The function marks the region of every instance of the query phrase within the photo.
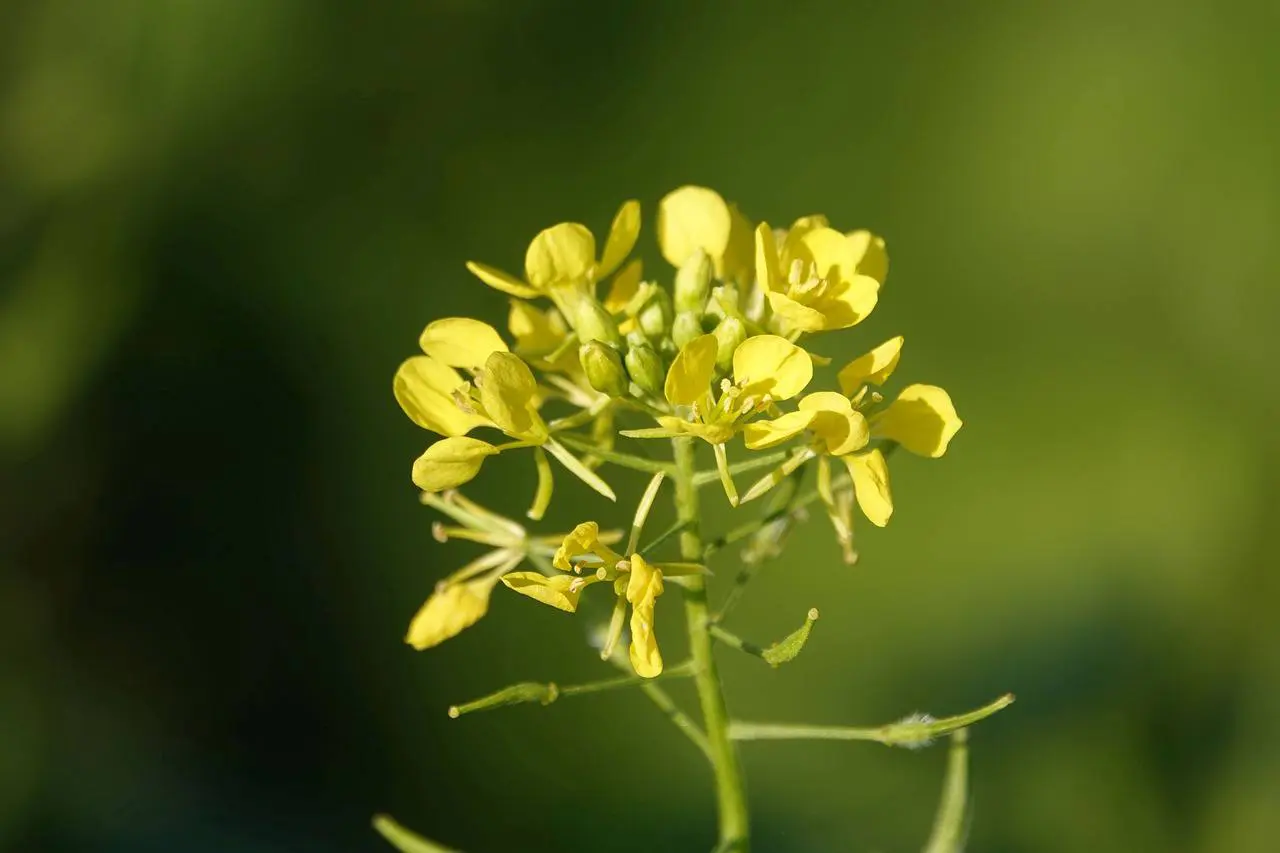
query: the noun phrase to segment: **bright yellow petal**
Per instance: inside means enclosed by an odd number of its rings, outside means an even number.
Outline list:
[[[674,405],[690,405],[709,390],[711,380],[714,374],[718,347],[718,342],[714,334],[704,334],[688,342],[674,360],[665,380],[664,391],[667,400]]]
[[[891,405],[872,420],[875,436],[896,441],[912,453],[933,458],[941,457],[945,453],[950,441],[963,425],[946,390],[936,386],[917,384],[907,387]]]
[[[867,445],[870,435],[869,426],[864,416],[857,411],[838,412],[827,410],[817,412],[811,427],[812,432],[822,443],[827,453],[833,455],[842,455],[861,449]]]
[[[898,336],[878,346],[869,352],[852,361],[839,371],[838,380],[843,394],[851,396],[865,383],[880,385],[892,374],[899,361],[904,340],[903,336]]]
[[[850,279],[839,284],[833,292],[821,300],[816,306],[824,316],[824,329],[829,330],[848,328],[862,321],[874,310],[878,300],[879,284],[869,276],[855,275]]]
[[[593,521],[579,523],[571,532],[564,537],[552,560],[554,566],[564,571],[574,571],[572,560],[577,557],[588,555],[596,555],[606,562],[616,562],[620,557],[601,540],[598,524]]]
[[[847,236],[853,246],[853,250],[858,259],[856,269],[859,274],[868,276],[883,284],[887,276],[889,260],[884,239],[865,230],[851,231]]]
[[[511,436],[535,441],[545,438],[545,429],[532,407],[537,389],[536,382],[531,371],[524,361],[514,354],[506,352],[495,352],[490,355],[479,378],[481,401],[487,415],[498,427]]]
[[[769,394],[774,401],[789,399],[802,391],[812,379],[813,371],[812,360],[806,351],[778,335],[758,335],[746,339],[733,353],[733,369],[735,381],[744,387],[748,395]]]
[[[427,356],[415,356],[408,359],[398,368],[393,381],[393,392],[402,409],[419,426],[446,436],[462,435],[472,429],[488,422],[483,417],[462,411],[453,398],[453,391],[465,385],[463,377],[451,368]]]
[[[512,300],[508,320],[508,328],[519,349],[533,354],[543,354],[556,348],[564,339],[566,331],[562,323],[557,324],[558,315],[543,311],[527,302],[520,300]]]
[[[421,489],[428,492],[437,492],[459,487],[474,478],[479,471],[486,457],[496,455],[499,451],[487,442],[464,436],[443,438],[433,444],[413,463],[412,480]]]
[[[878,448],[866,453],[849,455],[841,457],[847,466],[853,481],[857,502],[865,515],[873,524],[882,527],[886,525],[893,511],[886,460]]]
[[[807,332],[820,331],[827,328],[827,319],[821,311],[802,304],[792,299],[784,293],[776,291],[770,291],[766,294],[774,314],[783,319],[788,328]]]
[[[419,650],[430,648],[456,635],[482,618],[487,611],[490,596],[497,578],[482,578],[464,583],[448,585],[432,594],[412,620],[405,639],[408,644]]]
[[[542,291],[554,285],[590,281],[595,263],[595,240],[590,231],[580,223],[560,223],[539,233],[530,244],[526,254],[526,273],[529,283]]]
[[[598,278],[606,277],[619,267],[634,247],[641,228],[641,211],[639,201],[629,200],[621,206],[614,218],[599,265]]]
[[[484,364],[490,354],[497,351],[506,352],[507,346],[493,327],[481,321],[469,318],[458,317],[438,320],[428,324],[422,333],[419,342],[422,349],[426,354],[448,366],[477,370]]]
[[[784,276],[781,270],[776,241],[773,232],[767,223],[762,222],[757,227],[755,233],[755,263],[757,279],[767,292],[779,292],[785,290],[786,284]]]
[[[642,263],[640,259],[635,259],[626,266],[613,280],[607,295],[602,304],[607,311],[612,314],[617,314],[621,312],[638,292],[642,276]]]
[[[596,577],[580,577],[571,575],[545,576],[538,572],[530,571],[522,571],[505,574],[501,579],[506,586],[516,592],[561,610],[572,613],[577,610],[581,592],[588,584],[596,581]]]
[[[807,232],[821,228],[829,228],[829,220],[825,215],[819,214],[815,214],[797,218],[788,230],[788,235],[800,240]]]
[[[648,564],[639,554],[630,556],[631,571],[626,590],[627,601],[632,605],[630,658],[634,671],[643,678],[654,678],[662,672],[663,663],[654,631],[654,615],[656,598],[663,593],[662,571]]]
[[[741,212],[736,204],[729,204],[730,219],[731,223],[729,242],[722,258],[716,259],[716,275],[722,280],[746,283],[750,281],[755,248],[754,241],[754,229],[750,221]]]
[[[804,232],[799,240],[807,255],[805,259],[814,265],[817,276],[832,281],[843,281],[853,278],[859,258],[851,241],[843,234],[830,228],[819,227]]]
[[[808,394],[798,401],[798,409],[806,411],[825,411],[840,414],[846,414],[853,411],[851,402],[841,393],[830,391],[821,391]]]
[[[532,287],[509,274],[496,268],[470,261],[465,265],[472,274],[491,287],[507,294],[526,299],[534,298],[540,295],[540,291]]]
[[[657,237],[664,258],[678,269],[699,247],[714,260],[721,261],[728,246],[732,228],[732,219],[728,206],[719,194],[710,189],[696,186],[684,186],[670,193],[662,199],[659,205],[657,225]]]
[[[744,429],[744,442],[746,447],[753,450],[771,447],[791,439],[808,429],[817,414],[813,411],[797,411],[788,413],[771,420],[759,420],[748,423]]]

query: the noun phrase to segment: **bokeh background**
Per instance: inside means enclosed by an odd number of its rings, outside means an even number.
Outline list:
[[[830,356],[850,356],[898,332],[908,339],[901,375],[947,386],[967,424],[943,461],[894,458],[898,513],[887,531],[865,530],[860,566],[844,568],[822,518],[806,527],[739,608],[733,627],[762,642],[783,635],[815,604],[824,612],[808,650],[780,671],[726,656],[730,704],[743,718],[874,724],[917,710],[951,714],[1014,690],[1020,702],[973,731],[973,851],[1272,851],[1280,841],[1280,652],[1274,536],[1280,497],[1280,383],[1276,382],[1280,206],[1280,14],[1272,3],[583,3],[416,0],[321,4],[292,0],[6,0],[0,39],[0,850],[370,852],[388,849],[367,827],[375,810],[466,851],[707,850],[713,830],[711,783],[699,756],[638,694],[613,693],[449,721],[444,707],[519,679],[585,680],[601,675],[579,621],[500,592],[486,621],[431,653],[413,654],[401,633],[436,579],[471,556],[465,545],[437,545],[407,475],[427,437],[397,411],[389,378],[429,318],[466,313],[502,322],[506,303],[463,271],[467,258],[518,269],[528,238],[552,222],[579,219],[600,233],[623,198],[653,202],[683,182],[713,185],[754,218],[780,222],[815,211],[886,235],[894,265],[879,309],[863,327],[821,341]],[[743,747],[760,851],[908,851],[924,843],[940,786],[945,751],[902,752],[866,744],[762,743]],[[531,465],[490,463],[472,494],[518,517],[530,495]],[[624,520],[564,478],[546,532],[589,518]],[[615,471],[610,478],[632,500],[642,484]]]

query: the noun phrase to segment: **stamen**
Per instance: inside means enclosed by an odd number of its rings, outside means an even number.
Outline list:
[[[432,535],[436,542],[444,543],[448,541],[448,535],[446,525],[440,521],[436,521],[432,523]]]
[[[788,274],[788,283],[793,286],[800,286],[804,272],[804,264],[803,260],[797,258],[792,261]]]

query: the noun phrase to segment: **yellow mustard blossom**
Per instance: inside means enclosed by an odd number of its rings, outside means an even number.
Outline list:
[[[594,286],[620,268],[634,246],[640,230],[640,204],[631,199],[621,206],[614,218],[602,253],[597,259],[595,237],[585,225],[572,222],[560,223],[540,232],[529,245],[525,258],[525,276],[523,280],[499,269],[472,261],[467,263],[467,269],[486,284],[509,295],[525,299],[548,297],[555,303],[571,326],[578,327],[580,308],[586,303],[594,303]],[[632,277],[638,283],[639,267],[626,270],[625,287]]]
[[[601,657],[608,660],[622,635],[626,609],[630,605],[630,658],[634,672],[647,679],[662,673],[663,663],[654,630],[654,613],[656,600],[664,590],[664,576],[678,578],[704,572],[704,566],[687,563],[651,563],[636,552],[624,557],[609,546],[612,542],[602,534],[597,523],[589,521],[580,524],[564,538],[552,559],[554,568],[574,574],[549,576],[530,571],[513,572],[502,576],[502,582],[515,591],[548,605],[567,612],[576,612],[582,591],[592,584],[611,580],[616,598],[614,613]],[[645,505],[639,515],[648,511]],[[638,514],[638,524],[644,523]]]
[[[757,226],[755,234],[755,273],[773,314],[773,322],[778,330],[787,335],[847,328],[864,320],[874,309],[887,264],[883,241],[865,232],[842,233],[827,226],[824,217],[814,216],[798,220],[786,234],[780,248],[774,233],[766,222]]]
[[[716,275],[721,280],[744,280],[749,276],[752,262],[752,226],[735,205],[729,204],[714,190],[698,186],[684,186],[666,195],[658,205],[657,238],[664,258],[676,268],[682,267],[701,252],[713,262]]]
[[[910,385],[889,407],[878,407],[883,398],[870,387],[882,384],[892,374],[899,360],[904,338],[897,336],[849,363],[838,374],[842,392],[819,392],[800,399],[798,410],[767,421],[757,421],[747,426],[744,438],[748,448],[757,449],[775,446],[806,432],[809,437],[806,447],[791,457],[784,466],[761,480],[743,497],[746,501],[765,493],[793,468],[815,456],[837,458],[847,466],[859,507],[872,523],[885,527],[893,511],[887,465],[882,448],[865,449],[871,441],[898,444],[918,455],[940,458],[962,424],[946,391],[933,385]]]

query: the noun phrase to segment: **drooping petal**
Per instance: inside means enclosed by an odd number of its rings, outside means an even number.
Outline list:
[[[582,577],[571,575],[561,575],[549,577],[534,571],[519,571],[503,575],[501,579],[504,585],[516,592],[561,610],[572,613],[577,609],[582,589],[597,580],[594,576]]]
[[[496,268],[468,260],[466,267],[469,271],[483,282],[495,289],[513,296],[526,299],[536,298],[541,295],[539,290],[523,282],[510,274]]]
[[[474,478],[479,471],[486,457],[496,455],[499,451],[487,442],[465,436],[443,438],[433,444],[414,462],[412,470],[412,481],[421,489],[428,492],[438,492],[459,487]]]
[[[427,356],[414,356],[403,362],[396,372],[393,382],[393,392],[402,409],[419,426],[446,436],[463,435],[473,428],[487,423],[486,419],[476,414],[462,411],[451,394],[466,383],[463,377],[451,368]]]
[[[847,364],[839,373],[837,377],[843,394],[851,397],[865,383],[880,385],[892,374],[899,361],[904,340],[902,335],[889,340]]]
[[[916,384],[905,388],[890,406],[871,420],[875,436],[896,441],[909,451],[918,455],[934,458],[943,456],[951,440],[961,427],[962,423],[947,392],[939,387],[930,385]]]
[[[884,527],[892,514],[893,509],[887,465],[883,455],[878,448],[865,453],[853,454],[841,457],[847,466],[853,481],[856,498],[859,506],[868,519],[877,526]]]
[[[572,562],[574,558],[590,554],[599,557],[606,562],[615,562],[621,557],[601,541],[598,523],[589,521],[579,524],[563,539],[552,560],[554,566],[564,571],[574,571],[574,566]]]
[[[595,239],[585,226],[578,223],[561,223],[540,232],[531,243],[526,254],[526,273],[529,283],[540,290],[546,290],[552,286],[590,280],[595,262]]]
[[[663,593],[662,571],[648,564],[639,554],[630,556],[631,571],[626,590],[626,598],[633,608],[630,623],[631,634],[630,659],[636,675],[646,678],[656,677],[662,672],[663,662],[654,632],[654,615],[656,598]]]
[[[496,577],[485,577],[473,581],[447,585],[432,594],[412,620],[405,638],[406,642],[417,650],[423,650],[434,646],[456,635],[482,618],[487,611],[491,593],[497,581]]]
[[[486,360],[479,384],[482,404],[488,416],[498,427],[510,436],[536,441],[545,438],[545,428],[533,410],[532,405],[537,388],[532,372],[522,359],[510,352],[494,352]]]
[[[853,410],[851,402],[843,395],[836,392],[825,391],[806,395],[799,403],[800,410],[813,412],[813,419],[809,428],[822,443],[826,452],[833,455],[840,455],[860,449],[867,444],[869,437],[869,428],[863,415]]]
[[[889,260],[884,239],[865,230],[857,230],[847,234],[857,259],[856,272],[870,277],[883,285],[887,276]]]
[[[773,313],[784,320],[786,328],[809,332],[820,331],[827,328],[827,319],[823,312],[814,308],[804,305],[782,292],[770,290],[766,294]]]
[[[813,362],[806,351],[778,335],[757,335],[746,339],[733,353],[733,367],[735,381],[743,386],[746,394],[768,394],[775,400],[784,400],[793,397],[807,386],[813,376]]]
[[[711,189],[695,186],[684,186],[666,195],[659,204],[657,224],[657,238],[664,258],[675,267],[681,267],[693,252],[700,248],[714,260],[722,260],[728,246],[732,228],[732,221],[729,207],[721,196]]]
[[[636,259],[631,262],[613,279],[608,292],[602,304],[607,311],[612,314],[618,314],[623,310],[639,290],[642,276],[642,263],[640,259]]]
[[[744,441],[746,448],[754,450],[768,448],[789,440],[807,430],[819,412],[813,411],[797,411],[784,414],[776,419],[752,421],[744,427]]]
[[[605,278],[621,265],[635,245],[641,228],[641,211],[639,201],[627,200],[619,209],[612,223],[599,265],[598,278]]]
[[[419,339],[420,346],[426,354],[448,366],[479,370],[492,352],[506,352],[508,348],[494,328],[488,324],[471,318],[457,317],[436,320],[426,326]]]
[[[824,316],[824,329],[829,330],[848,328],[864,320],[874,309],[877,303],[879,286],[875,280],[867,276],[857,275],[842,282],[816,306]]]
[[[768,223],[762,222],[757,227],[755,233],[755,263],[757,280],[766,292],[779,292],[784,290],[786,285],[785,278],[781,269],[775,237]]]
[[[664,391],[667,400],[674,405],[690,405],[709,390],[711,380],[715,371],[718,343],[714,334],[704,334],[688,342],[674,360],[665,380]]]

